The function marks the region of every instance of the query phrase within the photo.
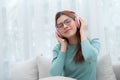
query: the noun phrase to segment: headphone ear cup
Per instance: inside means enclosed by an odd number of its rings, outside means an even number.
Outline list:
[[[80,26],[80,23],[81,25],[80,20],[77,16],[75,19],[76,26],[79,30]]]
[[[61,33],[57,30],[56,31],[57,35],[62,38],[62,37]]]

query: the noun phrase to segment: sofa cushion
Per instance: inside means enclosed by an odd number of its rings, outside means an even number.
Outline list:
[[[113,70],[111,61],[110,54],[106,54],[104,55],[100,55],[98,60],[97,67],[97,80],[116,80],[115,75]]]
[[[12,70],[11,68],[11,72],[10,76],[11,80],[38,80],[38,74],[37,61],[36,57],[34,58],[33,58],[29,60],[22,62],[18,62],[20,63],[15,64],[15,66],[13,66]]]
[[[38,79],[41,80],[77,80],[72,78],[60,76],[53,76],[55,77],[50,77]]]
[[[99,57],[97,65],[97,80],[116,80],[115,75],[113,71],[112,65],[111,61],[110,54],[105,54],[103,55],[99,55]],[[38,63],[39,77],[40,78],[50,77],[49,72],[50,67],[52,60],[53,59],[49,56],[41,55],[39,56],[38,57]]]
[[[50,77],[49,73],[50,69],[50,66],[52,61],[52,57],[48,55],[41,55],[37,57],[38,68],[39,74],[39,80],[41,78]]]
[[[115,64],[114,63],[113,67],[115,74],[115,75],[117,79],[118,80],[120,80],[120,62]]]

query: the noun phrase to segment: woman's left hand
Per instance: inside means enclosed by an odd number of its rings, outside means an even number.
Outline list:
[[[81,23],[80,32],[81,41],[83,41],[87,39],[86,30],[87,30],[87,26],[85,22],[84,22],[82,18],[80,18]]]
[[[86,32],[87,28],[87,26],[83,19],[81,17],[80,19],[81,25],[80,29],[80,33],[85,32]]]

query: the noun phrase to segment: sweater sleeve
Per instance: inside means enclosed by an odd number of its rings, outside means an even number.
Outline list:
[[[100,43],[98,38],[95,38],[90,41],[91,40],[85,40],[81,42],[82,49],[82,53],[85,60],[86,61],[90,62],[97,59],[97,56],[99,52],[100,47]]]
[[[64,64],[65,57],[65,53],[60,51],[60,45],[58,43],[57,45],[53,50],[53,58],[50,70],[50,75],[53,76],[62,76],[63,72]]]

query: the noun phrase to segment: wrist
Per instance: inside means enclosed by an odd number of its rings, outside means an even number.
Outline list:
[[[80,32],[81,37],[80,35],[81,38],[81,41],[83,41],[87,39],[87,35],[86,35],[85,31],[84,31]]]
[[[85,31],[81,30],[80,33],[81,34],[85,34]]]
[[[65,46],[61,45],[61,52],[66,52],[67,46]]]

